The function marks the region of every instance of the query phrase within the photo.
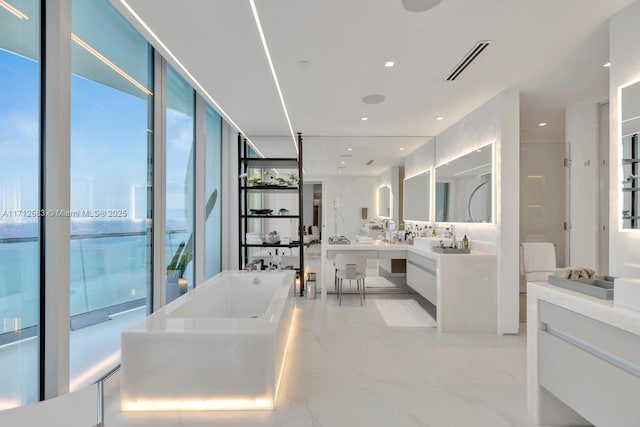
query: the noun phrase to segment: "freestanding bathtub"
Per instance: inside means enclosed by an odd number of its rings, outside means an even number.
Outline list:
[[[143,321],[122,333],[121,365],[121,407],[122,411],[185,410],[274,409],[280,380],[284,367],[289,336],[293,327],[295,304],[293,293],[295,275],[294,271],[266,272],[224,271],[151,315]]]

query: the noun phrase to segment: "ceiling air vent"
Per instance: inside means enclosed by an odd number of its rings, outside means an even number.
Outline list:
[[[375,160],[370,160],[365,164],[367,165],[371,165],[374,161]]]
[[[474,46],[469,52],[459,63],[450,75],[445,79],[448,81],[452,81],[456,79],[480,54],[485,48],[491,44],[491,40],[482,40],[478,42]]]

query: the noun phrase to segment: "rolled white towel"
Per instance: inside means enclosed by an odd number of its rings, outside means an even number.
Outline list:
[[[578,279],[590,279],[595,276],[596,272],[593,268],[587,267],[570,267],[566,269],[565,278],[573,280]]]

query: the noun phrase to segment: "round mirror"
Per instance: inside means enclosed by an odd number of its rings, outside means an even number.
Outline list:
[[[392,231],[396,230],[397,226],[397,224],[395,220],[393,219],[385,219],[382,224],[385,230],[388,231]]]

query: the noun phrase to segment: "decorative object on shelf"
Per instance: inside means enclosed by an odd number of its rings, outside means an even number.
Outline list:
[[[286,215],[290,215],[290,211],[284,208],[280,208],[282,209],[279,209],[278,214],[282,216]]]
[[[280,236],[278,232],[274,230],[275,231],[271,231],[268,235],[268,242],[272,244],[279,244],[281,239],[280,240]]]
[[[630,211],[628,210],[624,210],[623,209],[622,214],[623,219],[631,219]]]
[[[250,213],[253,215],[272,215],[273,211],[272,209],[250,209]]]
[[[622,180],[622,184],[632,183],[635,179],[636,180],[640,178],[640,175],[636,175],[630,174],[623,182]]]
[[[247,173],[243,173],[239,175],[239,178],[246,182],[250,186],[259,186],[290,187],[297,187],[299,182],[299,177],[295,174],[290,174],[285,177],[273,175],[269,170],[263,170],[262,177],[258,176],[253,176],[249,178]]]

